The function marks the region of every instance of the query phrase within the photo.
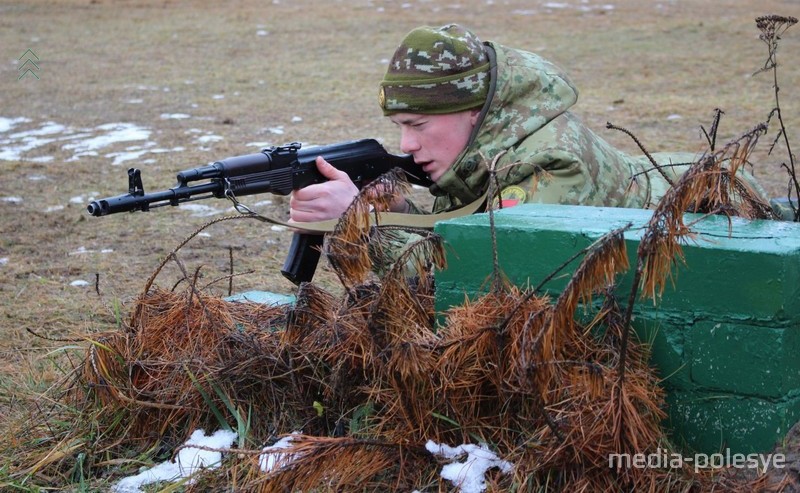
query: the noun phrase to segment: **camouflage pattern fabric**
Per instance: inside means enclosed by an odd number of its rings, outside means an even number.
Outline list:
[[[498,154],[505,152],[495,164],[503,202],[506,206],[521,203],[546,203],[637,208],[653,208],[668,190],[671,184],[654,168],[646,156],[631,156],[615,148],[587,127],[569,110],[577,101],[578,91],[563,70],[538,55],[488,42],[488,54],[492,63],[489,96],[482,109],[481,117],[467,147],[452,166],[429,190],[436,196],[432,212],[437,213],[465,205],[480,197],[488,186],[490,165]],[[675,153],[653,153],[653,157],[673,183],[701,156],[693,153],[679,152]],[[402,249],[402,245],[419,237],[409,233],[404,239],[397,235],[383,249],[383,259],[391,258],[387,251]],[[767,201],[765,193],[752,176],[742,171],[742,176],[755,192]],[[381,273],[385,268],[379,267],[375,271]]]
[[[489,85],[489,63],[485,47],[474,34],[458,25],[452,24],[437,28],[425,26],[412,30],[404,39],[396,50],[379,89],[379,102],[385,115],[403,112],[431,114],[451,113],[482,106],[486,99]]]
[[[434,208],[436,212],[468,203],[481,195],[488,185],[489,165],[499,153],[506,151],[496,164],[501,190],[514,184],[524,192],[523,202],[642,208],[652,207],[666,190],[666,181],[656,172],[645,172],[652,167],[647,158],[630,156],[613,147],[587,127],[569,110],[577,101],[578,91],[563,70],[535,54],[490,43],[486,43],[494,56],[492,97],[483,108],[482,119],[468,146],[431,190],[437,197]],[[684,171],[697,157],[690,153],[654,154],[658,164],[685,164]],[[681,171],[676,168],[668,168],[677,176]]]

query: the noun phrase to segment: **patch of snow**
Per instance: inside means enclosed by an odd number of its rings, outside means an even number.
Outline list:
[[[182,113],[171,113],[173,114],[166,113],[162,113],[160,116],[161,119],[187,119],[191,118],[191,115],[186,114]]]
[[[184,203],[179,206],[179,208],[190,212],[192,217],[207,217],[212,216],[223,213],[223,210],[218,209],[207,205],[192,203]]]
[[[247,142],[249,143],[244,144],[249,147],[258,147],[261,149],[272,146],[274,144],[270,142]]]
[[[15,132],[0,140],[0,160],[20,160],[23,153],[58,140],[57,138],[49,137],[60,132],[69,131],[65,126],[46,121],[40,128],[26,131]],[[30,120],[17,118],[19,119],[7,120],[19,123]],[[13,128],[13,124],[9,128]]]
[[[27,137],[35,136],[52,135],[68,131],[68,128],[61,124],[50,121],[43,124],[40,128],[33,130],[11,134],[8,138],[15,139],[23,139]]]
[[[219,430],[207,437],[203,429],[197,429],[179,451],[174,462],[166,461],[144,470],[138,474],[124,478],[112,487],[112,491],[116,493],[142,493],[141,487],[150,484],[158,482],[172,482],[184,478],[188,478],[203,469],[217,469],[222,461],[222,452],[208,449],[229,449],[238,436],[234,431]]]
[[[205,135],[197,137],[196,142],[203,144],[218,142],[224,140],[222,136],[210,134],[209,135]]]
[[[486,489],[485,474],[489,469],[498,468],[505,474],[509,473],[514,468],[510,462],[500,459],[483,443],[479,446],[472,444],[464,444],[454,447],[444,444],[438,444],[431,440],[426,443],[426,448],[430,453],[454,461],[442,467],[441,477],[449,481],[458,488],[461,493],[480,493]],[[466,459],[461,463],[455,459],[466,454]]]
[[[296,454],[291,454],[281,451],[292,447],[290,443],[299,432],[293,432],[291,435],[284,437],[271,446],[266,447],[262,449],[262,453],[259,457],[259,462],[262,472],[270,472],[279,467],[284,467],[297,457]]]
[[[146,154],[151,151],[145,149],[140,149],[142,150],[134,151],[121,152],[109,153],[104,156],[113,159],[111,164],[115,166],[119,165],[125,162],[138,159],[142,156]]]
[[[108,123],[95,128],[102,133],[87,139],[72,143],[66,144],[62,148],[75,151],[77,156],[94,152],[115,143],[142,140],[147,140],[150,136],[151,132],[150,130],[131,123]]]
[[[4,117],[0,117],[0,133],[7,132],[13,128],[20,123],[25,123],[32,121],[29,119],[24,117],[10,118]]]

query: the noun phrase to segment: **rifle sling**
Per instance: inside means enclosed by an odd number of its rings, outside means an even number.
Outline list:
[[[383,212],[378,212],[371,214],[371,225],[432,229],[437,222],[463,216],[469,215],[480,211],[486,200],[488,194],[484,194],[475,201],[457,209],[435,214],[414,214]],[[252,214],[265,221],[295,229],[299,232],[314,233],[323,233],[332,232],[338,223],[339,218],[322,221],[308,222],[282,221],[266,217],[250,212]]]

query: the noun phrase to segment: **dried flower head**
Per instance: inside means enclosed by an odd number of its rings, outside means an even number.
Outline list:
[[[755,19],[757,27],[762,33],[759,38],[767,42],[775,39],[779,39],[781,34],[787,30],[791,26],[798,22],[797,18],[791,16],[769,15],[758,17]]]
[[[790,27],[797,22],[797,18],[789,16],[771,15],[757,17],[755,20],[757,28],[761,31],[759,38],[768,45],[769,56],[762,70],[770,70],[777,66],[776,55],[778,44],[782,34]]]

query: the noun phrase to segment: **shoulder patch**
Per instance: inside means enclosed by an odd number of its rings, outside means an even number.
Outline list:
[[[527,194],[525,190],[518,186],[510,186],[501,190],[500,197],[495,197],[492,204],[495,209],[502,205],[503,208],[512,207],[525,202],[527,198]]]

